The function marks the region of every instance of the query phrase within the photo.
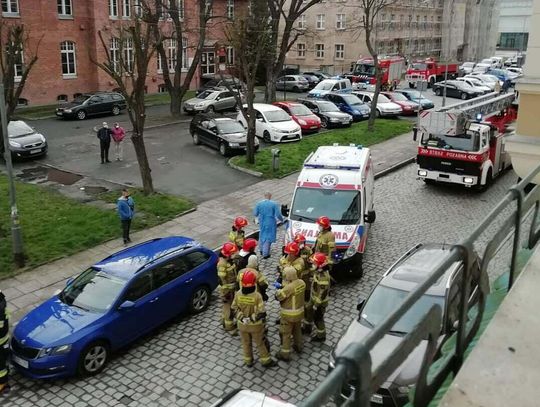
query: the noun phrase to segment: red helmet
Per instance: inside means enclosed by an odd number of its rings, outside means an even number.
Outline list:
[[[298,244],[305,244],[306,240],[305,236],[303,234],[299,233],[298,233],[296,234],[295,235],[293,241]]]
[[[324,267],[328,264],[327,257],[324,253],[318,252],[311,256],[309,260],[313,264],[318,268]]]
[[[322,216],[317,219],[316,223],[326,229],[330,228],[331,224],[330,223],[330,219],[326,216]]]
[[[221,254],[226,257],[229,257],[236,253],[238,250],[237,246],[233,243],[232,242],[228,242],[223,245],[221,250]]]
[[[287,244],[284,249],[284,252],[288,254],[292,254],[297,256],[299,253],[300,249],[297,243],[295,242],[291,242]]]
[[[252,238],[249,238],[245,240],[242,247],[242,250],[249,252],[255,249],[258,243],[256,239]]]
[[[240,229],[246,227],[248,224],[248,220],[246,217],[242,216],[239,216],[235,218],[233,224],[237,229]]]
[[[257,277],[256,273],[251,269],[246,269],[246,270],[243,274],[241,283],[244,288],[254,287],[256,285]]]

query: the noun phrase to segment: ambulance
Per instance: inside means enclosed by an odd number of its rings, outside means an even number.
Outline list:
[[[362,277],[362,257],[365,250],[369,225],[375,221],[374,200],[374,170],[369,148],[355,145],[343,146],[336,144],[332,146],[321,146],[307,157],[297,180],[290,209],[284,205],[283,212],[288,219],[284,245],[293,240],[295,234],[300,233],[304,235],[308,246],[313,247],[318,234],[317,217],[326,216],[330,218],[333,232],[336,240],[336,248],[332,260],[335,268],[343,269],[356,277]]]

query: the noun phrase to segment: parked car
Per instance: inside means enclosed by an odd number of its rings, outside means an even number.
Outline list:
[[[196,93],[197,95],[210,88],[222,87],[225,88],[229,87],[238,91],[243,92],[246,88],[246,84],[239,79],[233,76],[226,74],[205,74],[201,76],[201,85]]]
[[[308,72],[304,72],[301,74],[307,75],[311,75],[315,76],[321,81],[325,79],[329,79],[331,76],[325,73],[318,71],[306,71]]]
[[[465,62],[461,65],[460,65],[458,69],[461,74],[464,75],[472,73],[473,70],[476,64],[473,62]]]
[[[39,133],[25,122],[21,120],[12,120],[7,124],[9,149],[13,158],[24,158],[42,156],[47,154],[48,147],[46,139],[43,135]]]
[[[443,244],[419,244],[410,250],[387,271],[371,292],[367,300],[360,298],[357,307],[359,314],[352,322],[331,353],[329,368],[335,368],[335,360],[350,344],[362,341],[387,317],[400,306],[403,301],[437,266],[450,250],[450,246]],[[437,343],[438,349],[456,330],[461,302],[466,299],[471,309],[478,301],[478,290],[480,285],[488,287],[488,279],[486,273],[481,273],[477,255],[472,266],[472,276],[469,292],[470,296],[463,300],[461,287],[464,276],[464,262],[455,262],[414,304],[408,311],[374,347],[370,352],[373,371],[400,345],[403,337],[413,330],[415,326],[428,312],[433,305],[439,306],[443,314],[443,321]],[[384,385],[371,397],[372,405],[391,406],[402,406],[407,403],[409,390],[416,382],[419,376],[428,343],[427,339],[423,339],[402,364],[386,379]],[[342,389],[342,394],[348,395],[355,383],[351,382]]]
[[[501,69],[489,69],[486,73],[493,76],[497,77],[498,80],[504,84],[505,82],[509,82],[511,84],[515,84],[515,83],[517,79],[518,75],[509,73],[505,70]]]
[[[296,92],[303,92],[309,90],[309,83],[304,76],[298,75],[289,75],[278,78],[276,82],[276,90],[282,90]]]
[[[333,103],[325,100],[299,99],[299,102],[303,104],[321,119],[321,128],[344,127],[350,127],[353,121],[352,116],[343,112]]]
[[[422,106],[422,110],[426,110],[434,108],[434,102],[427,98],[420,92],[416,90],[410,89],[397,89],[393,92],[403,94],[407,99],[420,104]]]
[[[56,378],[76,375],[95,375],[103,370],[115,350],[123,347],[184,311],[195,313],[202,312],[209,304],[211,292],[217,287],[216,254],[190,238],[176,236],[154,239],[125,249],[110,256],[95,264],[75,278],[69,281],[63,290],[27,314],[15,327],[11,341],[12,361],[17,370],[27,376],[38,379]]]
[[[474,72],[470,75],[465,76],[465,78],[469,78],[470,77],[479,79],[484,85],[489,87],[493,92],[494,90],[498,81],[500,85],[500,81],[496,77],[492,75],[475,73]]]
[[[464,100],[476,97],[484,93],[474,89],[467,84],[461,81],[453,80],[447,80],[446,83],[446,95],[449,97],[460,98]],[[438,96],[440,96],[444,94],[445,81],[441,81],[434,84],[432,87],[433,92]]]
[[[480,64],[487,65],[490,67],[488,68],[499,68],[499,60],[495,58],[486,58],[481,60]]]
[[[325,79],[320,82],[310,91],[308,93],[307,98],[322,98],[327,94],[332,92],[339,93],[352,93],[352,87],[351,83],[349,79]]]
[[[298,102],[282,101],[284,102],[274,102],[273,104],[278,107],[282,108],[286,113],[290,115],[293,120],[300,126],[303,134],[314,132],[318,132],[321,127],[321,119],[317,116],[308,108],[304,105]]]
[[[320,81],[318,77],[314,75],[312,75],[302,74],[303,77],[308,81],[309,89],[313,89]]]
[[[204,91],[195,97],[184,102],[183,109],[186,113],[191,114],[202,112],[210,113],[220,111],[235,110],[237,106],[237,102],[234,93],[224,88],[211,88]]]
[[[114,92],[96,92],[94,93],[86,93],[76,97],[73,101],[62,105],[63,106],[56,109],[56,116],[63,118],[76,118],[80,120],[83,120],[90,116],[92,116],[109,113],[116,116],[120,114],[126,107],[126,102],[124,98],[121,94]]]
[[[519,77],[523,75],[523,69],[518,67],[509,67],[505,68],[505,70],[510,73],[512,73],[519,76],[517,77]]]
[[[487,72],[487,70],[491,68],[491,64],[487,63],[479,63],[477,64],[476,64],[473,70],[473,73],[478,73],[482,74]]]
[[[458,81],[464,82],[465,83],[475,90],[482,93],[488,93],[492,92],[491,88],[480,81],[480,79],[473,77],[462,77],[455,79]]]
[[[395,92],[381,92],[381,94],[385,96],[392,102],[400,106],[402,110],[402,115],[415,115],[419,111],[420,103],[409,100],[406,96],[401,93]]]
[[[353,118],[353,121],[360,121],[364,119],[368,119],[371,111],[370,107],[366,104],[361,101],[356,95],[350,94],[329,93],[324,96],[324,99],[328,100],[335,104],[342,112],[350,114]]]
[[[193,118],[190,125],[190,133],[195,145],[204,144],[217,149],[222,156],[227,156],[236,151],[245,151],[247,144],[247,131],[241,124],[232,118],[224,117],[218,117],[211,114],[202,113]],[[258,149],[259,143],[258,139],[255,139],[255,148]]]
[[[376,105],[377,109],[376,113],[377,117],[394,117],[401,114],[403,110],[400,105],[394,103],[383,94],[379,94]],[[370,107],[373,97],[374,93],[365,91],[357,91],[352,93],[361,98],[362,102],[367,103]]]
[[[236,389],[213,403],[210,407],[295,407],[294,405],[287,402],[262,393],[246,389]]]
[[[253,105],[256,117],[256,136],[263,139],[266,143],[277,142],[285,142],[298,141],[302,139],[301,128],[284,110],[271,104],[255,103]],[[247,127],[247,123],[241,111],[236,118],[245,127]],[[243,108],[246,109],[248,105],[244,105]]]

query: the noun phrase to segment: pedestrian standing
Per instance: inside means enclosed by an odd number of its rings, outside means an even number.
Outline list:
[[[9,391],[8,378],[8,366],[7,364],[9,348],[9,325],[7,307],[7,302],[5,296],[0,289],[0,395],[7,393]]]
[[[107,122],[103,122],[102,126],[97,132],[97,136],[100,141],[100,146],[101,164],[110,163],[109,158],[109,152],[111,137],[112,133],[108,126]]]
[[[115,155],[116,161],[122,161],[123,159],[123,141],[125,137],[125,130],[117,123],[115,123],[114,127],[112,130],[112,138],[115,144]]]
[[[123,238],[124,244],[130,243],[131,241],[129,233],[131,224],[134,214],[134,202],[130,195],[130,193],[127,189],[123,189],[121,197],[117,200],[117,209],[121,222],[123,234]]]
[[[259,240],[263,258],[268,259],[270,255],[271,244],[276,241],[277,225],[278,221],[283,221],[283,218],[280,212],[280,209],[277,203],[271,200],[272,195],[267,191],[264,196],[265,199],[257,203],[253,212],[260,229]]]
[[[501,86],[499,81],[498,80],[495,82],[495,86],[494,90],[496,93],[500,93],[501,91]]]

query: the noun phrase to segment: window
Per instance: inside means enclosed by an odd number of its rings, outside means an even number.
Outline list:
[[[169,12],[169,17],[175,13],[177,12],[178,14],[178,18],[181,20],[185,19],[184,18],[184,0],[178,0],[172,5],[176,8],[171,11],[170,9]]]
[[[72,9],[71,0],[57,0],[57,4],[58,14],[61,16],[71,16],[72,14]]]
[[[187,263],[190,270],[194,269],[199,266],[205,263],[210,257],[208,254],[200,251],[194,251],[187,254],[183,257]],[[231,97],[232,95],[228,92],[224,92],[224,94],[222,94],[222,97]]]
[[[141,18],[143,15],[143,7],[141,1],[142,0],[134,0],[133,3],[134,15],[139,18]]]
[[[345,28],[345,14],[337,14],[336,19],[336,29],[340,30],[344,30]]]
[[[57,101],[61,103],[69,102],[68,101],[68,96],[66,94],[62,94],[57,96]]]
[[[159,84],[158,87],[158,93],[165,93],[167,92],[167,88],[165,84]]]
[[[305,16],[304,14],[300,16],[298,20],[298,29],[306,29],[306,14]]]
[[[150,273],[146,272],[135,279],[130,285],[126,291],[124,296],[123,301],[130,301],[134,302],[146,295],[152,291],[152,285]]]
[[[226,12],[228,20],[229,19],[233,19],[234,17],[234,0],[227,0]]]
[[[213,1],[211,0],[205,0],[205,12],[207,16],[212,17],[213,15]]]
[[[166,48],[168,67],[169,71],[173,73],[176,68],[177,60],[177,43],[176,39],[171,39],[167,41],[167,48]]]
[[[316,25],[316,29],[320,30],[324,30],[325,29],[324,24],[325,26],[325,14],[317,14]]]
[[[134,57],[133,46],[133,39],[131,38],[127,38],[124,42],[124,62],[125,68],[127,72],[132,72],[133,68]]]
[[[76,76],[76,62],[75,47],[75,43],[70,41],[65,41],[60,44],[61,46],[61,54],[62,74],[65,76]]]
[[[109,0],[109,16],[113,18],[117,18],[119,14],[118,5],[118,1],[120,0]]]
[[[316,52],[316,58],[324,58],[324,44],[322,44],[318,43],[320,44],[315,44]]]
[[[187,38],[184,37],[182,40],[182,69],[188,70],[188,52]]]
[[[123,0],[123,17],[125,18],[129,18],[131,15],[131,0]]]
[[[297,43],[297,57],[300,58],[305,58],[306,54],[306,44],[304,43]]]
[[[229,65],[234,65],[235,60],[234,55],[234,49],[232,46],[228,46],[226,49],[226,64]]]
[[[22,79],[24,64],[23,66],[24,58],[23,51],[17,47],[16,48],[13,43],[12,46],[7,45],[6,49],[6,53],[10,53],[13,57],[14,67],[14,82],[18,82]]]
[[[117,73],[119,69],[119,61],[120,57],[119,52],[119,39],[117,38],[111,38],[110,43],[110,62],[112,66],[112,70]]]
[[[338,59],[344,59],[344,44],[336,44],[335,47],[335,58]]]
[[[183,257],[181,257],[170,261],[161,266],[157,267],[152,270],[152,274],[155,288],[156,289],[174,280],[184,274],[190,270],[188,265]]]
[[[13,14],[11,15],[19,14],[18,1],[19,0],[2,0],[2,13],[5,14]]]

